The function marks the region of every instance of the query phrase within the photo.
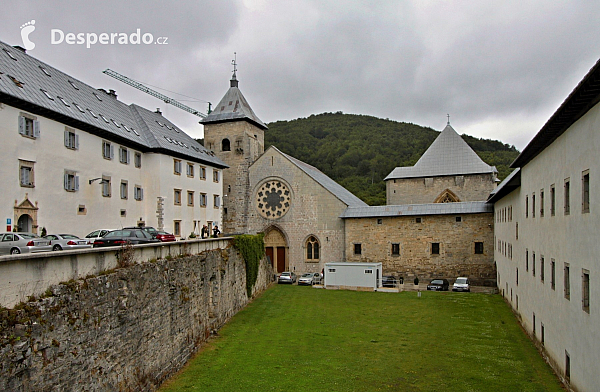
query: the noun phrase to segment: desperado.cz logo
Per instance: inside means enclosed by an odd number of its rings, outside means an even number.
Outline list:
[[[56,45],[64,43],[71,45],[85,45],[87,49],[96,44],[107,45],[138,45],[143,44],[148,45],[152,44],[167,45],[168,37],[159,37],[155,39],[152,33],[141,33],[141,29],[137,28],[135,32],[128,34],[123,32],[115,33],[117,32],[110,33],[104,32],[99,34],[92,32],[83,32],[75,33],[71,32],[65,33],[59,29],[51,29],[51,44]]]

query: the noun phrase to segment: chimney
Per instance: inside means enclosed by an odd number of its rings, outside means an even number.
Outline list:
[[[156,113],[160,115],[162,115],[162,113],[160,109],[161,108],[157,108],[155,112]]]

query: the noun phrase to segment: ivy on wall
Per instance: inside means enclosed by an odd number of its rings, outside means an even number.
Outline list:
[[[241,254],[245,262],[246,268],[246,285],[248,297],[251,297],[252,290],[257,279],[260,260],[262,259],[265,253],[264,242],[264,233],[260,233],[255,235],[238,235],[234,236],[234,246]]]

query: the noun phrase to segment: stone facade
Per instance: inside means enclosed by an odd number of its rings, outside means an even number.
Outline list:
[[[135,265],[112,273],[54,286],[47,293],[44,298],[10,310],[2,310],[0,354],[0,390],[21,391],[31,390],[46,391],[152,391],[170,375],[179,370],[204,341],[247,303],[245,265],[238,252],[231,247],[189,256]],[[269,264],[263,259],[254,292],[261,292],[272,280],[273,275]]]
[[[452,176],[445,176],[421,178],[415,178],[393,179],[386,181],[387,205],[433,203],[449,189],[449,197],[455,196],[457,202],[486,200],[491,192],[495,187],[495,174],[483,174]]]
[[[374,218],[345,218],[346,260],[356,262],[383,262],[383,275],[392,275],[412,280],[415,276],[424,281],[439,278],[454,279],[459,276],[468,276],[474,285],[495,285],[495,271],[493,257],[494,252],[493,213],[479,214],[410,216]],[[483,246],[483,253],[475,254],[475,242],[481,242]],[[439,243],[439,254],[432,254],[432,243]],[[361,244],[361,254],[355,254],[355,244]],[[393,254],[392,244],[397,244],[397,254]],[[417,223],[417,217],[422,221]]]
[[[248,228],[250,233],[263,232],[267,233],[267,246],[269,246],[269,232],[275,230],[279,232],[278,238],[284,237],[286,244],[285,248],[286,256],[284,270],[294,271],[298,273],[311,272],[321,272],[325,262],[338,261],[344,260],[344,222],[339,217],[348,206],[309,176],[276,149],[270,148],[251,166],[250,175],[250,196],[249,221]],[[267,181],[282,181],[291,192],[291,199],[289,208],[283,217],[275,219],[269,219],[262,216],[258,207],[256,195],[260,187]],[[306,245],[307,241],[312,235],[317,239],[319,246],[319,258],[307,261]]]
[[[234,121],[236,122],[210,123],[204,125],[206,147],[214,151],[217,157],[227,163],[231,168],[223,171],[223,233],[243,233],[247,232],[248,210],[248,184],[249,167],[264,151],[264,130],[246,121]]]

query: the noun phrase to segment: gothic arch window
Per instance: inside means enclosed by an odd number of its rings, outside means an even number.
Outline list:
[[[307,261],[318,261],[320,258],[320,245],[316,237],[314,236],[310,236],[306,241],[306,257]]]
[[[231,151],[231,148],[229,139],[225,138],[222,141],[222,151]]]
[[[450,190],[446,189],[435,199],[434,203],[447,203],[460,202],[460,200],[456,194]]]

